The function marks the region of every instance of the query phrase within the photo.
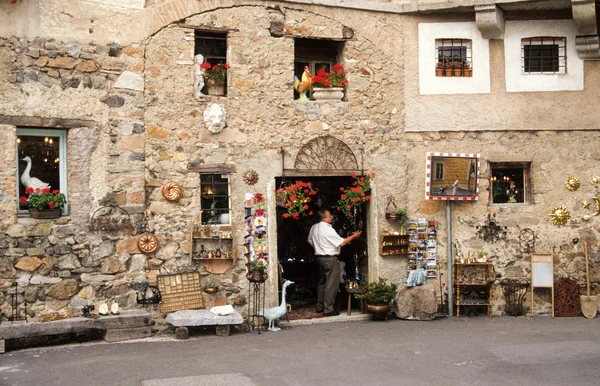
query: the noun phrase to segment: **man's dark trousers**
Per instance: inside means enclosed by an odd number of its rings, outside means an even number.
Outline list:
[[[316,309],[324,309],[324,313],[328,313],[334,311],[334,303],[339,289],[340,277],[340,269],[337,255],[335,256],[325,256],[317,257],[317,261],[319,265],[319,282],[317,290],[318,301]]]

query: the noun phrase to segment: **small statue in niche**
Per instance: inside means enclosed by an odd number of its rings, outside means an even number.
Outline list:
[[[204,95],[201,91],[204,88],[205,84],[204,74],[205,70],[199,66],[203,63],[204,59],[203,55],[199,54],[194,57],[194,97],[198,98]]]

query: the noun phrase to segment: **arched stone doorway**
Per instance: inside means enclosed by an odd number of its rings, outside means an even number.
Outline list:
[[[333,227],[344,238],[354,231],[352,223],[337,208],[341,193],[340,189],[351,185],[354,180],[352,174],[360,175],[361,171],[356,156],[349,146],[341,140],[329,135],[312,138],[300,148],[294,160],[293,168],[283,169],[282,177],[277,177],[275,183],[277,187],[298,181],[310,182],[319,192],[308,204],[313,214],[296,220],[283,217],[288,210],[280,206],[276,208],[277,228],[277,259],[283,271],[279,278],[279,287],[284,279],[295,281],[295,286],[288,290],[287,301],[292,307],[289,315],[290,319],[309,319],[315,316],[315,307],[317,299],[318,269],[314,256],[314,251],[306,241],[311,226],[318,222],[317,209],[328,208],[335,218]],[[339,257],[344,280],[354,280],[357,276],[368,281],[367,229],[368,203],[359,212],[360,226],[365,232],[362,238],[343,248]],[[358,314],[360,306],[356,300],[352,301],[345,290],[344,283],[340,277],[340,290],[336,304],[337,309],[345,316],[350,299],[350,306]]]

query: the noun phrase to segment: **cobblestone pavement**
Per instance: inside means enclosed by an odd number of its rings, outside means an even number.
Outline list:
[[[340,322],[288,327],[279,332],[234,332],[228,337],[217,337],[211,329],[194,331],[188,341],[177,341],[170,336],[112,344],[97,342],[11,351],[0,356],[0,385],[138,385],[151,386],[174,385],[405,385],[497,385],[508,384],[531,385],[600,385],[600,319],[539,317],[496,317],[452,318],[423,322],[397,320]]]

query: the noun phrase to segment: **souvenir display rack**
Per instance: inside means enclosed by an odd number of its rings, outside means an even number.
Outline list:
[[[408,275],[412,270],[419,269],[426,269],[428,278],[437,278],[437,222],[424,219],[418,220],[412,220],[408,222],[408,248],[407,263]]]
[[[454,288],[456,311],[456,317],[460,316],[460,307],[487,307],[488,316],[492,317],[492,285],[495,278],[495,274],[493,264],[489,262],[482,262],[462,263],[458,262],[454,264]]]
[[[380,256],[400,255],[404,255],[408,254],[408,249],[409,239],[408,235],[404,234],[392,234],[388,235],[381,235],[380,240]]]

